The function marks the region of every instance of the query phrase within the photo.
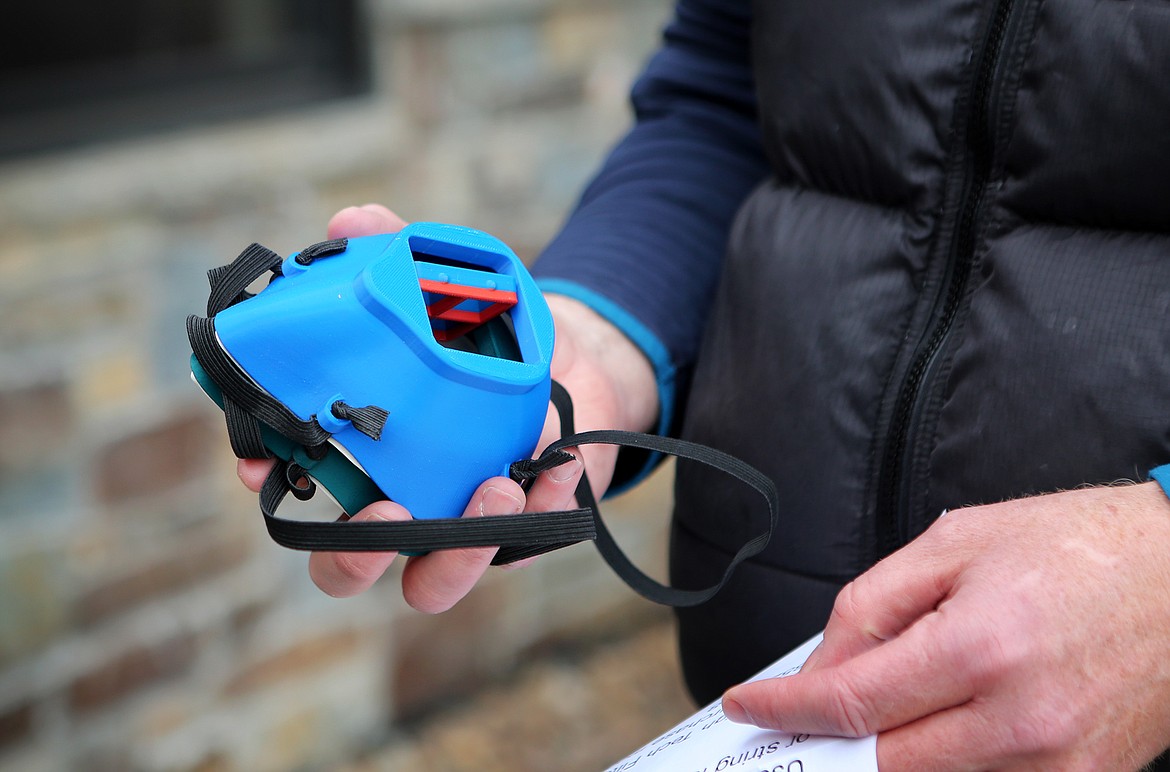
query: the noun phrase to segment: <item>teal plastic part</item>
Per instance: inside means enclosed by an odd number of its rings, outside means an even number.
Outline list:
[[[312,479],[325,489],[346,514],[353,515],[374,501],[386,499],[387,495],[375,485],[373,481],[336,448],[331,446],[322,459],[311,459],[305,453],[303,448],[261,422],[261,433],[264,444],[277,457],[286,461],[292,461],[301,466]],[[219,407],[223,409],[223,399],[221,391],[192,354],[191,369],[196,382]]]
[[[354,469],[369,478],[382,497],[402,503],[416,518],[459,517],[480,482],[492,476],[506,474],[512,461],[530,457],[540,436],[548,408],[553,337],[552,319],[540,291],[519,258],[503,242],[477,230],[433,223],[414,223],[398,233],[349,239],[346,251],[322,257],[305,266],[288,257],[284,272],[259,293],[218,313],[215,322],[221,348],[261,387],[305,421],[320,414],[329,423],[328,407],[337,397],[354,407],[374,405],[390,412],[380,440],[374,440],[345,423],[329,425],[335,449],[313,471],[313,477],[351,513],[344,500],[359,501],[366,495],[347,492]],[[455,285],[514,293],[515,302],[503,314],[454,341],[440,341],[447,323],[428,316],[427,305],[434,299],[420,287],[420,278],[443,281],[443,277]],[[461,308],[480,311],[486,304],[469,300]],[[350,457],[349,470],[331,459]],[[268,446],[284,458],[277,438]]]

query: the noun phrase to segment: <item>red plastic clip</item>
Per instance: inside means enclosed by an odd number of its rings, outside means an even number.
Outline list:
[[[426,279],[420,279],[420,288],[425,292],[438,297],[426,306],[428,316],[449,324],[434,329],[435,339],[441,342],[450,341],[466,334],[512,308],[518,301],[516,292],[496,289],[490,289]]]

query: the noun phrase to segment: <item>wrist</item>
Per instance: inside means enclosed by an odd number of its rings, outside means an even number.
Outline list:
[[[654,369],[648,357],[619,329],[584,303],[567,296],[549,293],[546,297],[554,322],[558,343],[554,357],[553,378],[570,370],[588,368],[590,377],[604,379],[612,391],[615,426],[606,427],[647,432],[656,425],[660,409],[658,391]]]

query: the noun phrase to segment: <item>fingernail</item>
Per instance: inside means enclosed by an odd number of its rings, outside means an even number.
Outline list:
[[[722,700],[722,705],[723,711],[726,717],[733,722],[743,724],[753,724],[755,723],[743,705],[733,698],[725,694]]]
[[[488,487],[482,494],[479,504],[479,515],[489,514],[493,515],[500,514],[516,514],[522,511],[523,502],[515,496],[503,490],[493,487]]]
[[[573,460],[552,468],[548,473],[550,478],[555,482],[562,483],[571,480],[578,472],[581,468],[582,464],[581,460],[574,456]]]
[[[539,558],[539,556],[532,557],[498,566],[501,570],[510,571],[525,568],[535,563]]]
[[[378,521],[391,521],[394,519],[387,513],[380,510],[380,506],[372,506],[352,517],[351,519],[369,521],[373,520]]]

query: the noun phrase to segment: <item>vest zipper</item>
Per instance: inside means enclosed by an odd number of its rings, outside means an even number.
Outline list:
[[[964,157],[961,164],[962,186],[944,272],[929,320],[916,347],[901,385],[890,421],[879,473],[876,506],[878,558],[884,557],[910,539],[911,477],[914,445],[911,441],[929,385],[958,313],[974,263],[977,225],[992,166],[994,134],[992,107],[997,93],[995,82],[1016,0],[998,0],[979,53],[980,59],[970,93]]]

